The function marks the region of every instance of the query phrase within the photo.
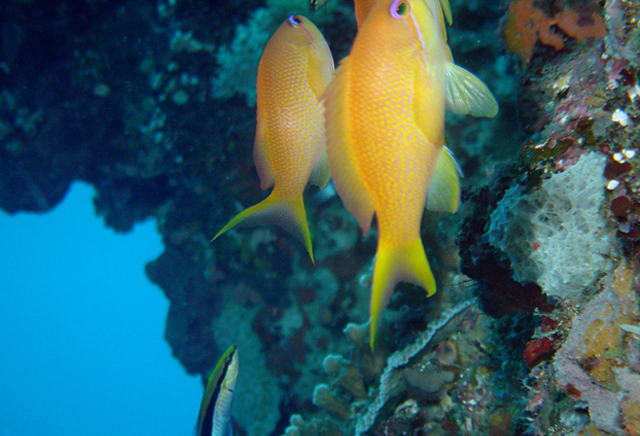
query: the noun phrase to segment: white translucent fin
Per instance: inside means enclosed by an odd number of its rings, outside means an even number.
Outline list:
[[[484,83],[474,75],[466,70],[448,61],[446,67],[446,92],[447,108],[454,113],[466,115],[467,114],[478,117],[494,117],[498,111],[498,104],[490,91]]]
[[[322,150],[310,176],[309,183],[317,186],[321,189],[324,189],[328,183],[330,178],[330,174],[328,160],[326,152],[326,147],[322,147]]]
[[[360,173],[348,127],[349,119],[349,113],[347,105],[349,59],[347,56],[337,70],[334,78],[328,87],[323,98],[325,109],[327,152],[331,174],[335,187],[347,210],[356,217],[364,234],[368,233],[374,213],[374,204],[373,199],[368,191]]]
[[[427,195],[426,208],[433,211],[454,213],[458,209],[460,197],[460,188],[459,177],[462,173],[451,151],[445,146],[440,153],[436,162],[434,169],[434,173],[431,179]]]

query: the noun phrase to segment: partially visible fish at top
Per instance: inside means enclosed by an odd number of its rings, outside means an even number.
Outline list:
[[[278,29],[268,42],[264,50],[259,64],[257,84],[257,125],[253,156],[263,190],[273,186],[271,194],[264,200],[240,213],[215,235],[213,240],[240,223],[244,225],[277,224],[302,241],[313,262],[312,244],[303,201],[303,192],[308,181],[324,189],[330,177],[326,157],[326,141],[324,127],[324,109],[320,100],[334,73],[333,59],[327,43],[317,27],[305,17],[293,14]]]
[[[370,347],[374,347],[378,323],[398,282],[409,282],[423,287],[430,297],[437,289],[420,237],[420,226],[424,208],[437,211],[455,212],[458,208],[460,193],[459,168],[452,154],[444,145],[445,106],[458,113],[492,117],[498,112],[497,103],[488,88],[476,77],[451,62],[444,29],[444,13],[438,0],[378,0],[361,24],[349,55],[341,64],[324,96],[328,158],[335,187],[345,206],[357,219],[364,234],[368,232],[375,212],[379,232],[370,303]]]
[[[324,6],[332,0],[310,0],[309,2],[310,10],[312,11],[316,11],[320,9],[320,8]]]
[[[376,0],[354,0],[354,4],[356,20],[359,28],[361,22],[365,18],[369,11],[373,6]],[[332,0],[310,0],[310,9],[313,11],[317,11]]]

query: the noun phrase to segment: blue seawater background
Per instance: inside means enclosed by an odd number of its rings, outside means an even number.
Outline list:
[[[188,376],[176,360],[163,336],[168,303],[160,289],[148,281],[144,273],[144,265],[162,252],[161,239],[152,221],[138,225],[131,234],[119,235],[104,227],[102,220],[94,214],[92,200],[93,188],[76,182],[62,203],[48,214],[0,214],[0,435],[70,435],[75,436],[128,435],[171,436],[192,434],[203,388],[198,377]]]

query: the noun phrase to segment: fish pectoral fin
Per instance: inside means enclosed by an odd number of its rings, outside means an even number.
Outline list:
[[[436,293],[436,284],[427,259],[421,239],[417,237],[411,243],[399,246],[395,246],[379,239],[374,266],[372,289],[370,304],[370,346],[373,351],[375,344],[375,339],[379,322],[398,282],[404,282],[411,283],[423,287],[427,292],[428,297]]]
[[[447,108],[454,113],[464,115],[468,114],[478,117],[494,117],[498,111],[498,105],[492,93],[482,81],[470,72],[458,66],[451,62],[446,62],[446,94]]]
[[[333,179],[334,185],[342,201],[349,212],[356,217],[363,232],[366,236],[370,228],[374,211],[374,203],[373,198],[366,185],[360,171],[354,144],[350,136],[348,102],[348,92],[349,56],[342,61],[336,72],[335,77],[329,85],[323,97],[325,112],[328,161]]]
[[[328,159],[325,147],[323,148],[314,167],[310,176],[309,183],[319,187],[320,189],[324,189],[328,183],[330,178],[330,175]]]
[[[460,197],[460,186],[459,177],[463,174],[455,159],[451,151],[445,146],[440,152],[435,164],[434,172],[430,181],[429,188],[427,194],[426,208],[431,211],[455,213],[458,209]]]

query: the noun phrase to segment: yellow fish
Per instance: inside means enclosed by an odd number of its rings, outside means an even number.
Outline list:
[[[320,100],[334,73],[333,59],[327,43],[317,27],[306,18],[299,15],[291,15],[278,29],[268,42],[263,52],[259,65],[257,83],[257,125],[253,156],[263,190],[273,186],[271,194],[263,201],[245,210],[232,219],[212,240],[237,225],[277,224],[302,241],[313,262],[312,245],[303,200],[303,192],[308,181],[324,189],[330,177],[326,156],[326,141],[324,127],[324,109]]]
[[[430,297],[436,290],[436,284],[428,263],[420,236],[420,225],[425,205],[431,210],[455,212],[458,206],[460,191],[458,176],[460,171],[451,153],[444,145],[445,106],[456,112],[491,117],[497,113],[497,104],[491,93],[479,79],[451,62],[444,29],[444,13],[438,0],[377,0],[360,27],[349,56],[342,62],[324,96],[328,158],[335,186],[345,206],[358,220],[364,235],[368,232],[375,211],[379,232],[379,237],[374,268],[370,309],[370,344],[373,349],[378,322],[398,282],[409,282],[423,287]]]

